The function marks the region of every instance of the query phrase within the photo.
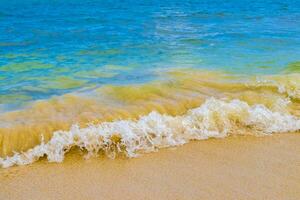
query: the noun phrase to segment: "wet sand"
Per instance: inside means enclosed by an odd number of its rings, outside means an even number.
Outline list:
[[[275,199],[292,200],[300,199],[300,134],[282,134],[263,137],[243,136],[231,137],[224,139],[211,139],[203,141],[195,141],[180,147],[160,150],[156,153],[145,154],[135,159],[118,158],[114,160],[102,157],[86,160],[75,150],[67,155],[63,164],[49,163],[43,160],[28,166],[13,167],[8,169],[0,169],[0,199],[6,200],[13,199],[73,199],[173,199]]]

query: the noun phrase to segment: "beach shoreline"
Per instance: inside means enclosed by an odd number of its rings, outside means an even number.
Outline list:
[[[0,199],[113,199],[300,199],[300,138],[298,133],[287,133],[263,137],[245,136],[233,136],[223,139],[211,139],[199,141],[194,141],[182,146],[174,148],[161,149],[156,153],[144,154],[137,158],[130,159],[126,158],[109,159],[102,156],[85,160],[84,154],[75,150],[67,154],[63,163],[49,163],[44,159],[31,165],[14,167],[6,169],[0,169]]]

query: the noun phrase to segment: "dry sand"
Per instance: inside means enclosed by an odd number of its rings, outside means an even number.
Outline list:
[[[264,199],[296,200],[300,199],[300,134],[283,134],[266,137],[241,136],[222,139],[211,139],[203,141],[192,142],[181,147],[175,148],[163,149],[156,153],[145,154],[140,157],[132,159],[119,158],[114,160],[101,157],[84,160],[81,154],[75,151],[69,153],[62,164],[48,163],[44,160],[28,166],[14,167],[7,169],[0,169],[0,200],[19,199],[33,200],[38,199],[85,199],[181,199]]]

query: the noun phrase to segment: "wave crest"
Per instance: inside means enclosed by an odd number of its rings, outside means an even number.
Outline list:
[[[108,156],[114,158],[117,154],[122,153],[129,157],[136,157],[139,153],[155,151],[160,148],[181,145],[186,143],[191,140],[200,140],[213,137],[220,138],[235,134],[245,134],[262,135],[276,133],[294,132],[300,130],[300,119],[288,113],[276,112],[272,111],[263,105],[255,105],[251,106],[247,103],[240,100],[225,101],[213,98],[210,98],[198,108],[188,110],[186,114],[178,116],[171,116],[154,111],[147,115],[141,117],[137,120],[121,120],[101,123],[97,125],[90,125],[85,128],[81,128],[77,125],[73,125],[69,131],[58,131],[54,132],[52,137],[46,144],[44,142],[25,152],[17,153],[10,157],[0,158],[0,165],[4,168],[16,165],[24,165],[32,163],[36,161],[40,158],[46,156],[49,162],[62,162],[66,153],[73,147],[78,147],[87,151],[89,156],[103,152]]]

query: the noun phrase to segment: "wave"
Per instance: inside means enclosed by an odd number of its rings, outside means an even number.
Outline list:
[[[159,79],[150,83],[117,86],[107,85],[96,89],[79,91],[45,100],[36,101],[22,109],[0,113],[0,151],[1,163],[8,163],[8,159],[18,155],[24,157],[30,149],[34,149],[41,144],[45,145],[52,141],[58,133],[69,135],[78,127],[79,131],[89,130],[93,127],[101,127],[106,124],[124,123],[136,123],[140,120],[154,115],[163,119],[169,119],[173,118],[179,121],[184,120],[193,109],[197,109],[209,103],[212,98],[219,102],[224,102],[239,101],[247,104],[249,108],[262,106],[272,113],[278,113],[282,116],[289,116],[300,119],[300,74],[289,74],[266,76],[250,76],[236,75],[213,71],[175,69],[168,71],[158,71]],[[233,128],[231,132],[257,134],[256,125],[250,128],[238,120],[229,122]],[[216,116],[221,116],[222,111],[218,111],[221,107],[216,106]],[[223,119],[214,122],[222,125],[227,120]],[[20,161],[12,161],[17,164]],[[80,146],[74,144],[70,146]],[[253,112],[249,109],[248,113]],[[5,166],[10,164],[1,164]],[[20,152],[27,152],[26,154]]]
[[[49,162],[62,162],[66,153],[73,147],[77,147],[88,152],[87,156],[91,156],[103,152],[108,156],[113,158],[118,154],[124,154],[128,157],[134,157],[141,153],[156,151],[159,148],[182,145],[192,140],[201,140],[209,138],[223,138],[230,135],[241,134],[266,135],[276,133],[296,132],[300,130],[300,119],[290,114],[277,112],[272,111],[263,105],[255,105],[251,106],[247,103],[236,99],[228,102],[220,99],[210,98],[204,102],[201,106],[187,111],[184,115],[173,116],[159,113],[154,111],[147,115],[141,117],[137,120],[119,120],[111,122],[104,122],[97,125],[90,124],[87,128],[82,128],[78,125],[73,125],[69,131],[57,131],[53,133],[53,137],[46,143],[44,142],[25,152],[19,153],[15,153],[13,156],[0,159],[0,165],[4,168],[16,165],[24,165],[32,163],[36,161],[40,158],[46,156]]]

